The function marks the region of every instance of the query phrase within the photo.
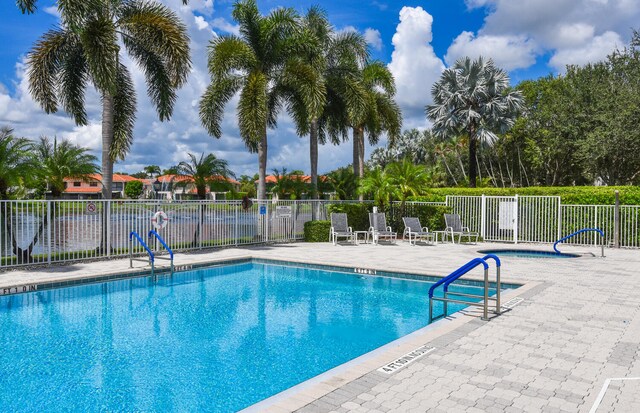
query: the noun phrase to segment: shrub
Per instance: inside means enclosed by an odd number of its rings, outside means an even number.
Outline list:
[[[516,194],[524,196],[560,196],[562,204],[585,205],[613,205],[615,201],[615,190],[620,191],[620,203],[623,205],[640,205],[640,187],[634,186],[603,187],[583,186],[577,186],[573,187],[534,187],[512,188],[433,188],[426,190],[423,196],[411,198],[410,200],[428,202],[444,202],[447,195],[470,196],[479,196],[483,195],[492,196],[512,196]]]
[[[444,218],[444,213],[451,213],[451,208],[443,205],[432,205],[406,204],[403,212],[399,204],[395,204],[387,211],[388,215],[387,222],[400,236],[404,230],[403,217],[415,217],[419,218],[421,225],[428,227],[429,231],[440,230],[444,230],[446,226]]]
[[[124,191],[125,195],[129,198],[133,199],[137,199],[142,195],[143,191],[143,183],[140,181],[135,180],[137,181],[131,181],[127,183],[126,183]]]
[[[365,231],[369,229],[369,212],[371,212],[374,205],[371,203],[355,203],[351,204],[332,204],[328,206],[328,213],[347,213],[348,225],[352,227],[354,231]]]
[[[329,236],[331,225],[330,221],[309,221],[304,224],[304,238],[305,242],[329,242],[331,237]]]
[[[238,192],[230,191],[225,194],[225,199],[228,200],[242,200],[244,196],[246,196],[249,194],[246,192]]]

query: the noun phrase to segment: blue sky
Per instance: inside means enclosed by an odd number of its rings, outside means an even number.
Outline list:
[[[640,20],[640,2],[633,0],[439,0],[412,1],[362,0],[323,1],[258,0],[264,14],[277,7],[292,7],[302,13],[314,3],[326,9],[337,30],[356,30],[366,35],[371,47],[372,56],[387,63],[396,78],[398,89],[397,99],[403,110],[405,128],[429,126],[422,109],[431,101],[429,90],[443,69],[460,57],[482,55],[491,57],[510,74],[513,84],[552,73],[561,74],[566,64],[584,64],[602,59],[616,48],[624,47],[629,41],[632,29]],[[209,137],[199,124],[197,116],[197,102],[208,81],[206,70],[206,45],[213,36],[238,30],[231,18],[232,0],[193,0],[185,7],[180,0],[164,0],[187,24],[192,41],[194,69],[188,83],[180,92],[174,116],[170,122],[160,123],[146,99],[142,74],[131,64],[138,93],[139,109],[132,152],[116,169],[131,172],[139,171],[144,165],[155,164],[167,167],[186,158],[186,152],[213,152],[229,161],[232,168],[239,174],[256,172],[257,157],[246,152],[237,132],[234,101],[228,106],[223,127],[224,136],[219,141]],[[99,153],[100,143],[100,111],[98,95],[93,92],[86,96],[91,125],[78,127],[63,113],[46,116],[31,99],[25,77],[24,56],[41,34],[58,22],[53,1],[41,0],[36,15],[22,15],[12,1],[1,2],[0,49],[0,125],[13,127],[17,134],[34,139],[43,134],[68,138]],[[282,115],[277,130],[270,131],[269,168],[308,169],[308,139],[297,137],[288,116]],[[351,145],[347,143],[337,147],[329,146],[320,149],[320,170],[324,172],[349,163],[351,158]]]

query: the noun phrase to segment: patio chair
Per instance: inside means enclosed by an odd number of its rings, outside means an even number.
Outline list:
[[[455,236],[458,235],[458,243],[462,243],[461,242],[462,237],[468,237],[470,243],[472,237],[476,237],[474,243],[477,243],[479,236],[478,232],[471,232],[469,227],[462,226],[461,218],[459,214],[444,214],[445,222],[446,224],[445,235],[450,235],[453,243],[455,243]]]
[[[373,244],[377,244],[381,238],[388,240],[394,243],[397,241],[397,233],[392,231],[391,227],[386,225],[386,217],[384,213],[369,213],[370,228],[369,231],[372,237]]]
[[[409,241],[410,245],[414,246],[417,242],[421,240],[427,243],[435,243],[435,234],[429,231],[427,227],[422,227],[420,224],[419,218],[415,217],[403,217],[403,221],[405,226],[403,234],[403,238]]]
[[[355,244],[356,240],[356,234],[353,232],[352,227],[348,226],[347,217],[347,213],[331,213],[330,220],[331,220],[330,239],[333,244],[336,245],[339,237],[346,238],[350,240]]]

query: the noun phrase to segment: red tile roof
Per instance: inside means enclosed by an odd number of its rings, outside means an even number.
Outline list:
[[[100,193],[102,188],[98,187],[67,187],[64,192],[67,193]]]
[[[163,183],[167,183],[172,181],[175,182],[192,182],[192,178],[189,176],[179,175],[167,174],[169,175],[164,175],[157,177],[157,180]],[[238,181],[232,178],[225,178],[221,176],[213,176],[211,180],[225,180],[230,183],[235,184],[239,184]]]

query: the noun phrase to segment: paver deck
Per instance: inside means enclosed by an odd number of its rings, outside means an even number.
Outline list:
[[[640,276],[635,272],[640,266],[640,250],[606,250],[607,258],[547,259],[524,259],[509,257],[503,258],[503,281],[525,284],[522,288],[509,293],[525,299],[511,311],[486,323],[475,316],[457,314],[455,318],[442,321],[265,401],[249,410],[279,412],[293,411],[306,412],[504,412],[528,411],[535,412],[589,412],[598,401],[596,412],[639,412],[640,380],[611,380],[603,393],[603,386],[609,378],[640,378]],[[485,244],[477,246],[446,245],[410,247],[406,244],[341,246],[301,243],[259,247],[226,249],[198,254],[177,254],[176,265],[244,257],[266,258],[440,275],[445,275],[477,254],[478,249],[513,246]],[[5,272],[0,274],[0,288],[11,286],[124,272],[128,270],[128,260],[119,259],[106,262],[81,263],[67,266]],[[423,345],[433,346],[435,350],[390,375],[378,372],[376,368]],[[593,247],[563,247],[568,252],[584,251],[599,252]]]

